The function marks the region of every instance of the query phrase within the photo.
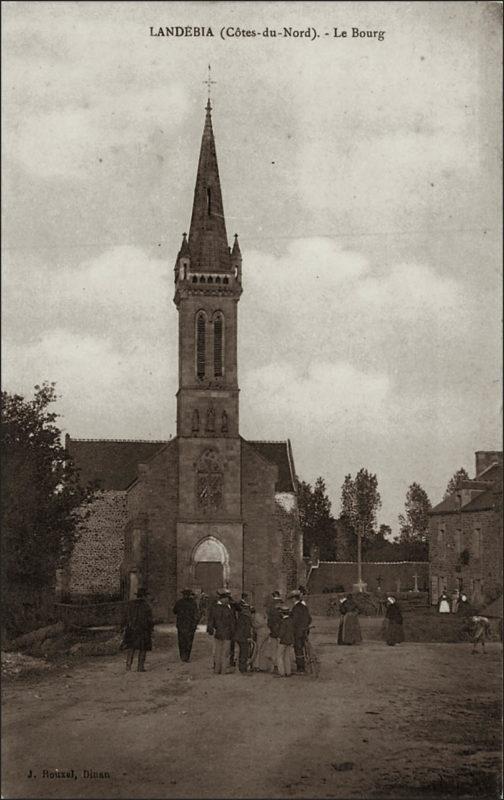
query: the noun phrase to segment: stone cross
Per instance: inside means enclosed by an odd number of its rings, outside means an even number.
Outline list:
[[[208,90],[208,99],[210,102],[211,89],[211,85],[217,84],[216,83],[216,81],[211,80],[211,66],[209,63],[208,68],[208,76],[207,80],[203,81],[207,86]]]

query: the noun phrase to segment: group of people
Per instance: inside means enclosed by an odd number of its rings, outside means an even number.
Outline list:
[[[214,673],[219,674],[234,671],[237,663],[240,674],[249,674],[255,671],[266,672],[283,677],[291,675],[294,661],[298,675],[306,672],[305,650],[312,619],[306,600],[306,591],[302,585],[290,594],[287,603],[278,590],[272,593],[264,611],[257,610],[248,601],[248,596],[245,592],[235,601],[227,588],[220,589],[212,602],[205,594],[203,603],[198,603],[192,590],[186,587],[172,609],[176,619],[180,659],[184,662],[190,661],[195,632],[204,614],[207,619],[207,632],[213,639],[212,657]],[[138,653],[137,671],[144,672],[146,655],[152,648],[153,617],[146,590],[142,588],[137,591],[137,598],[128,604],[121,648],[127,650],[126,669],[131,670],[135,654]],[[358,606],[353,596],[349,594],[339,600],[340,618],[337,639],[338,645],[353,645],[362,643]],[[490,624],[488,618],[478,615],[464,593],[459,594],[456,613],[466,619],[471,631],[474,653],[479,643],[483,650],[490,633]],[[404,641],[403,619],[401,610],[394,597],[389,594],[386,601],[384,634],[387,645],[392,646]],[[439,602],[439,612],[444,614],[448,595],[444,591]]]
[[[440,596],[438,604],[438,611],[443,614],[448,613],[452,613],[463,619],[463,629],[469,636],[473,645],[471,653],[476,654],[478,645],[481,645],[482,652],[485,653],[485,643],[491,636],[491,631],[490,620],[486,616],[479,614],[477,610],[471,603],[464,592],[457,590],[453,593],[450,604],[450,599],[446,589],[444,589]]]
[[[359,610],[352,593],[339,599],[339,606],[340,618],[337,641],[339,645],[355,645],[363,642],[359,620]],[[393,646],[404,641],[404,634],[402,613],[394,597],[390,595],[386,597],[385,616],[385,640],[388,646]]]
[[[302,673],[306,670],[304,650],[311,622],[311,616],[305,601],[302,587],[289,594],[290,604],[285,602],[278,591],[273,592],[263,613],[248,603],[248,594],[243,592],[239,601],[233,600],[230,590],[224,588],[218,591],[216,601],[208,606],[207,633],[213,637],[213,668],[216,675],[234,671],[237,660],[239,672],[246,675],[256,671],[264,671],[283,677],[291,675],[291,663],[295,659],[297,673]]]

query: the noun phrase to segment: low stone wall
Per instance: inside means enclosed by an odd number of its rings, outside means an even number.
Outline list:
[[[375,593],[380,585],[383,593],[392,593],[412,591],[415,587],[415,574],[418,591],[429,591],[429,562],[402,562],[362,562],[362,576],[369,592]],[[357,562],[335,562],[321,561],[317,568],[312,569],[307,589],[314,594],[322,593],[326,590],[333,590],[340,586],[342,591],[349,592],[357,580]]]
[[[64,623],[65,627],[84,627],[108,625],[121,625],[124,621],[127,602],[121,601],[116,602],[89,604],[70,604],[56,603],[54,607],[56,617]]]

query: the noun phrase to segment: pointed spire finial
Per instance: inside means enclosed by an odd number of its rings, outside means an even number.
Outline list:
[[[212,65],[208,64],[208,76],[207,80],[203,81],[207,86],[208,90],[208,99],[206,107],[207,112],[212,110],[211,102],[211,86],[217,82],[211,79],[211,66]]]

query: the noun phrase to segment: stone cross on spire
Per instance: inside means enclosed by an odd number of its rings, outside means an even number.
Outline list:
[[[208,96],[207,109],[210,110],[211,108],[211,86],[217,83],[217,82],[212,80],[211,77],[211,66],[209,63],[208,68],[208,79],[202,82],[207,85],[208,91]]]

